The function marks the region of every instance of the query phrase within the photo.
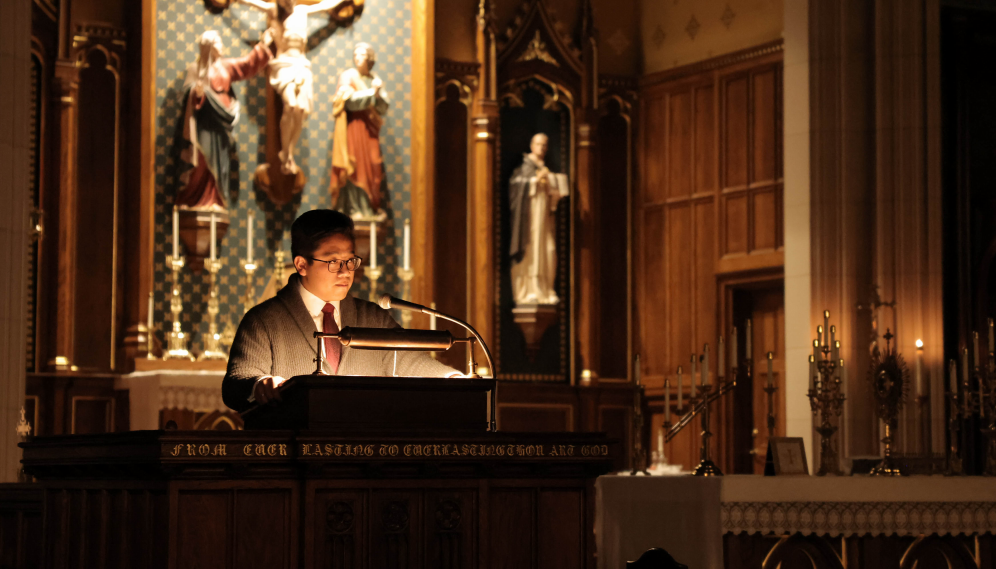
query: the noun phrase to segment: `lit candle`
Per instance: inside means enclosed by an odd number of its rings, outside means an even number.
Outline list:
[[[665,398],[664,407],[665,423],[670,423],[670,415],[671,411],[670,404],[671,400],[670,383],[668,380],[665,380]]]
[[[641,382],[641,377],[642,371],[640,363],[640,356],[641,355],[637,354],[634,359],[634,382],[636,386],[640,386]]]
[[[809,357],[809,377],[810,390],[815,391],[816,387],[815,359],[811,354]]]
[[[771,388],[773,385],[773,352],[768,351],[767,356],[767,374],[766,383],[768,388]]]
[[[404,224],[403,241],[403,267],[406,271],[410,269],[410,219],[406,219]]]
[[[923,343],[921,339],[916,339],[916,354],[915,377],[916,394],[921,396],[925,394],[922,381],[922,367]]]
[[[958,390],[957,385],[957,366],[955,360],[951,359],[949,362],[949,389],[952,394],[957,394]]]
[[[815,362],[819,357],[820,349],[820,345],[819,340],[814,340],[813,343],[813,356]]]
[[[836,329],[835,325],[831,325],[829,329],[830,331],[830,345],[832,346],[834,345],[836,340],[835,335]],[[838,358],[834,358],[835,360]]]
[[[173,259],[177,259],[179,255],[179,214],[178,209],[175,205],[173,209],[172,226],[172,255]]]
[[[370,236],[369,240],[370,246],[370,268],[373,269],[377,268],[377,222],[370,222]]]
[[[737,354],[738,343],[737,328],[733,327],[731,337],[730,346],[731,368],[734,370],[738,369],[738,352]]]
[[[683,408],[683,371],[681,366],[678,366],[677,371],[677,409],[678,413],[681,413]]]
[[[752,323],[751,319],[747,319],[746,322],[745,354],[745,358],[752,361]]]
[[[974,368],[979,368],[979,338],[977,332],[973,332],[973,360]]]
[[[249,265],[253,262],[253,255],[254,245],[253,241],[254,221],[254,215],[251,211],[248,213],[247,228],[247,255],[246,260]]]
[[[704,345],[702,358],[702,362],[701,385],[705,386],[709,384],[709,345],[708,343]]]
[[[217,230],[216,217],[214,213],[211,213],[210,226],[210,261],[212,262],[216,261],[217,255],[216,245],[217,235]]]
[[[844,361],[842,358],[839,362],[841,374],[842,388],[842,392],[846,397],[847,387],[847,379],[848,375],[847,368],[844,367]]]
[[[840,342],[836,340],[833,340],[832,345],[833,343],[832,358],[835,362],[840,359],[839,355],[840,347]]]
[[[430,314],[430,330],[435,330],[437,329],[437,325],[436,318],[435,314]],[[436,308],[436,303],[432,301],[431,306],[431,307],[434,311]]]
[[[822,325],[818,325],[817,328],[817,339],[819,342],[821,346],[825,344],[824,337],[824,328]]]
[[[724,339],[722,333],[718,340],[718,358],[717,377],[725,377],[725,360]]]
[[[830,316],[829,310],[825,310],[824,313],[824,322],[823,329],[825,330],[829,330],[829,314]],[[824,340],[824,345],[828,345],[825,337]]]
[[[697,358],[695,354],[692,354],[690,357],[691,368],[690,383],[691,388],[690,393],[690,397],[694,399],[696,396],[696,382]]]
[[[664,446],[665,432],[663,428],[658,434],[657,444],[658,448],[658,460],[663,463],[664,461]]]

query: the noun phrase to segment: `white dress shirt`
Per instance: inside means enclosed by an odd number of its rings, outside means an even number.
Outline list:
[[[316,331],[323,331],[323,320],[324,314],[322,311],[327,302],[318,297],[306,289],[303,285],[299,287],[302,300],[305,306],[316,325]],[[334,316],[337,327],[341,330],[342,325],[341,320],[340,301],[336,300],[331,302],[335,309]]]

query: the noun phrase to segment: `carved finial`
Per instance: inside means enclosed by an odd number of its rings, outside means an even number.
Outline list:
[[[16,432],[21,439],[24,439],[30,436],[32,428],[30,424],[26,420],[26,416],[24,407],[22,406],[20,410],[20,419],[16,427]]]

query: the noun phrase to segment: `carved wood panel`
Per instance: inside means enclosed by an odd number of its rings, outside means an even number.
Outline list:
[[[715,355],[718,332],[731,327],[722,313],[721,289],[717,277],[728,272],[741,273],[782,266],[781,194],[781,45],[770,45],[644,79],[640,94],[638,152],[640,179],[634,191],[634,221],[635,303],[633,315],[634,351],[640,354],[643,377],[652,406],[662,404],[664,378],[670,378],[674,398],[677,367],[683,367],[685,396],[689,397],[690,354],[699,354],[707,342]],[[664,450],[670,459],[690,467],[698,461],[697,438],[684,434]],[[710,383],[715,383],[716,359],[712,360]],[[660,425],[663,419],[656,417],[649,424]],[[656,448],[656,431],[650,447]]]

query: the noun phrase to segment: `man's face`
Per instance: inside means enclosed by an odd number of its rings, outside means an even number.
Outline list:
[[[328,269],[328,264],[309,260],[299,256],[294,258],[294,265],[301,277],[303,286],[313,294],[328,302],[341,300],[346,297],[354,278],[354,272],[348,270],[344,265],[338,273],[331,273]],[[323,240],[315,251],[313,258],[325,261],[345,261],[355,257],[355,245],[351,239],[343,235],[337,234]]]
[[[547,137],[541,136],[537,136],[532,139],[530,147],[532,154],[541,159],[545,158],[547,150],[548,141]]]

